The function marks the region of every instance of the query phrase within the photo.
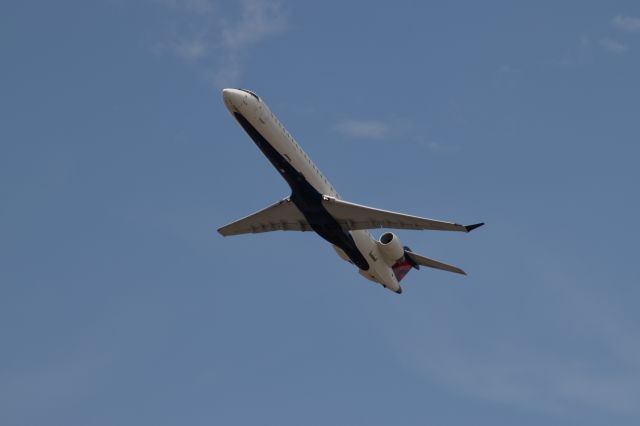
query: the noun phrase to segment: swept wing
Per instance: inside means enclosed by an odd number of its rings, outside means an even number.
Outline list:
[[[455,231],[464,232],[469,232],[478,227],[483,225],[483,223],[465,226],[460,224],[441,221],[374,208],[341,200],[324,195],[322,203],[329,213],[347,230],[356,230],[382,228],[421,230]]]
[[[270,206],[248,216],[244,218],[231,223],[217,230],[222,236],[227,236],[251,233],[259,233],[279,230],[288,231],[310,231],[312,230],[305,218],[292,201],[288,197]]]

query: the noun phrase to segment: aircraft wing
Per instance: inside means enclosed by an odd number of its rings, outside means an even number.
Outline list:
[[[405,251],[405,256],[409,257],[415,264],[442,270],[456,273],[466,275],[465,271],[457,267],[432,259],[419,255],[410,251]]]
[[[465,226],[465,225],[441,221],[415,216],[369,207],[348,202],[324,195],[322,203],[327,210],[345,229],[354,230],[381,228],[409,229],[414,230],[431,230],[452,231],[469,232],[478,227],[483,225],[483,223]]]
[[[226,236],[236,235],[250,233],[259,233],[279,230],[288,231],[310,231],[312,230],[308,223],[300,211],[288,197],[270,206],[244,218],[231,223],[217,230],[221,235]]]

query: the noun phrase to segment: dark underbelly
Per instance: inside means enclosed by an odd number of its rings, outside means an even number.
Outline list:
[[[305,177],[294,168],[240,113],[234,113],[235,117],[254,142],[288,183],[292,191],[291,199],[307,220],[312,229],[325,240],[341,248],[354,264],[364,271],[369,269],[368,263],[359,251],[351,234],[343,228],[325,208],[322,204],[322,195],[307,181]]]

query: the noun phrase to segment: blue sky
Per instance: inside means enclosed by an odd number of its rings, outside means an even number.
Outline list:
[[[131,425],[360,424],[637,425],[640,418],[640,279],[637,266],[640,109],[640,6],[636,1],[508,2],[334,2],[174,0],[114,1],[3,2],[0,15],[0,413],[0,424]],[[405,293],[400,297],[366,281],[312,233],[276,233],[222,239],[215,229],[288,195],[288,188],[223,107],[221,87],[248,87],[261,95],[346,200],[461,223],[488,222],[470,235],[399,231],[402,242],[418,252],[464,267],[468,278],[431,270],[410,273],[403,282]]]

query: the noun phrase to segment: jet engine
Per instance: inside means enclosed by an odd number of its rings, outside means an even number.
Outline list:
[[[387,264],[392,265],[404,258],[404,249],[401,243],[396,235],[390,232],[382,234],[378,242],[379,250]]]

